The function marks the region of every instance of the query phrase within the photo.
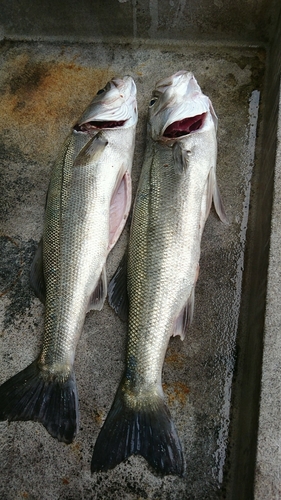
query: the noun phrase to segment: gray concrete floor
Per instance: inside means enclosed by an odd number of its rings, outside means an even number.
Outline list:
[[[114,75],[130,74],[134,77],[138,88],[139,118],[133,179],[135,191],[145,147],[146,110],[154,82],[180,69],[192,70],[203,90],[211,99],[219,118],[217,175],[230,225],[222,225],[212,211],[203,236],[199,279],[197,284],[194,322],[184,342],[177,338],[171,340],[164,365],[164,387],[167,401],[183,444],[186,466],[184,478],[155,476],[141,457],[133,457],[109,473],[90,475],[90,460],[96,437],[113,399],[124,366],[126,325],[118,319],[106,304],[101,313],[93,312],[87,315],[84,329],[77,351],[75,366],[80,399],[81,424],[79,433],[73,444],[68,446],[53,440],[41,425],[33,422],[0,423],[0,497],[6,500],[27,499],[143,499],[217,499],[222,493],[230,412],[231,386],[235,361],[235,341],[237,332],[250,193],[258,103],[258,90],[263,83],[264,53],[255,49],[202,47],[198,46],[138,44],[132,47],[115,44],[7,43],[1,46],[0,63],[1,112],[0,117],[1,167],[1,243],[3,260],[1,310],[1,334],[0,341],[1,383],[29,364],[39,352],[43,334],[43,307],[33,295],[28,278],[31,261],[42,231],[45,198],[51,166],[67,133],[93,96]],[[128,232],[127,227],[108,262],[108,276],[112,275],[124,250]]]

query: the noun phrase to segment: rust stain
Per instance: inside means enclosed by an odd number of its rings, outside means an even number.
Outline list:
[[[69,479],[68,479],[64,477],[63,479],[62,477],[62,482],[64,485],[68,485],[69,483]]]
[[[165,358],[165,363],[174,365],[175,366],[178,368],[180,368],[184,367],[186,362],[185,358],[183,354],[181,354],[172,347],[169,347]]]
[[[175,402],[180,403],[181,406],[184,406],[186,404],[188,393],[189,395],[190,390],[187,385],[183,383],[178,381],[179,382],[174,382],[170,384],[163,384],[163,388],[168,398],[168,404],[171,405],[175,403]]]
[[[21,494],[23,498],[29,498],[29,494],[26,492],[22,492],[22,494]]]
[[[1,104],[0,131],[10,129],[15,136],[19,146],[24,153],[38,155],[38,148],[41,153],[52,154],[56,140],[62,141],[62,134],[61,129],[68,130],[79,117],[96,93],[114,74],[107,68],[85,67],[72,62],[50,61],[35,61],[26,54],[22,54],[12,59],[8,60],[1,74],[4,79],[0,84],[2,89]]]
[[[97,410],[97,409],[92,411],[92,416],[95,423],[96,423],[100,428],[103,422],[104,414],[105,413],[101,410]]]
[[[81,444],[79,442],[75,442],[70,445],[70,448],[74,455],[76,455],[76,457],[80,459],[81,458],[82,450]]]

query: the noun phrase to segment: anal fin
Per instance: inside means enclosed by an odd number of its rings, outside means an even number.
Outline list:
[[[36,295],[43,304],[45,304],[46,296],[46,288],[43,269],[43,238],[40,239],[31,267],[30,274],[30,281]]]
[[[125,321],[128,319],[129,303],[128,295],[127,290],[127,268],[128,250],[126,250],[114,275],[109,284],[108,289],[108,300],[109,304],[117,314],[121,320]]]

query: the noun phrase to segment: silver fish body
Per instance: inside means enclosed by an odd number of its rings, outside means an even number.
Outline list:
[[[52,171],[47,198],[43,236],[38,248],[31,271],[31,281],[38,296],[45,304],[45,329],[42,349],[39,358],[28,367],[0,387],[0,418],[11,420],[37,420],[45,426],[51,435],[62,441],[72,442],[78,428],[78,399],[73,366],[76,346],[81,334],[86,314],[90,309],[101,309],[107,293],[105,265],[108,254],[120,236],[130,210],[131,200],[131,175],[137,118],[136,88],[132,77],[113,78],[95,97],[67,138]],[[23,384],[22,394],[17,391],[13,394],[14,386]],[[26,385],[24,379],[30,380]]]
[[[83,132],[73,131],[66,143],[61,159],[55,167],[50,184],[46,209],[45,224],[43,236],[43,257],[46,286],[45,338],[40,363],[44,371],[55,371],[62,370],[62,377],[68,376],[73,364],[76,344],[80,336],[86,313],[89,309],[101,309],[106,295],[106,277],[104,268],[109,251],[116,242],[125,224],[131,203],[130,173],[132,164],[135,135],[135,124],[129,128],[111,129],[104,130],[91,138]],[[125,205],[118,216],[118,220],[113,220],[112,206],[114,194],[119,191],[121,183],[126,191]],[[101,279],[101,295],[91,297]]]
[[[129,303],[128,341],[125,373],[113,405],[113,411],[119,403],[132,429],[126,431],[131,437],[129,445],[125,444],[122,460],[133,453],[141,453],[155,469],[166,474],[172,473],[182,475],[184,466],[180,442],[170,416],[169,410],[165,404],[161,380],[163,363],[170,336],[180,335],[184,339],[185,332],[192,319],[194,303],[194,290],[199,270],[200,246],[202,233],[213,199],[219,216],[225,221],[225,216],[216,182],[215,174],[217,150],[216,133],[217,118],[209,99],[203,95],[193,75],[187,72],[179,72],[171,77],[158,83],[151,100],[149,111],[148,142],[134,207],[128,253],[128,271],[127,284]],[[110,468],[120,461],[121,454],[109,449],[99,458],[100,444],[103,434],[102,430],[94,452],[92,466],[93,470]],[[110,413],[104,427],[107,431],[112,424]],[[142,422],[137,427],[136,420]]]

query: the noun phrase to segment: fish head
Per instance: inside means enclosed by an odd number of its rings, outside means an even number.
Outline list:
[[[173,75],[157,82],[149,104],[149,121],[152,138],[156,141],[164,142],[170,145],[190,134],[202,132],[212,128],[216,131],[218,120],[210,99],[202,93],[201,89],[192,73],[185,71],[179,71]]]
[[[74,127],[74,130],[81,132],[96,133],[99,129],[128,128],[136,125],[138,117],[135,82],[131,76],[125,76],[121,78],[117,77],[112,78],[103,88],[99,90],[90,104],[86,109],[80,119]]]

